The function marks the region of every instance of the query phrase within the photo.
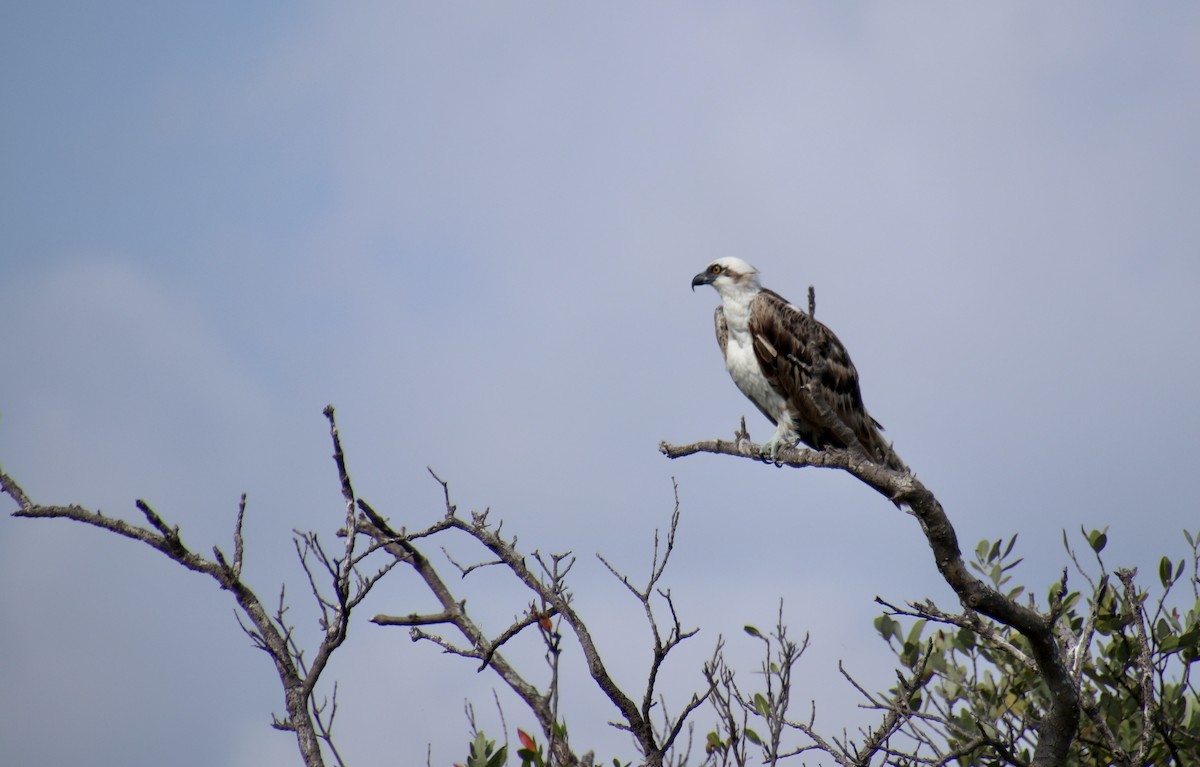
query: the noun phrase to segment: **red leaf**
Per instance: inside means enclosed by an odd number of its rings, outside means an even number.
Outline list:
[[[518,729],[518,737],[523,747],[531,751],[536,751],[536,744],[533,738],[523,730]]]

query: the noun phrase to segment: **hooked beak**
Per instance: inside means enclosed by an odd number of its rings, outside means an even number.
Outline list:
[[[706,285],[711,284],[713,280],[713,276],[706,271],[695,275],[691,283],[693,293],[697,285]]]

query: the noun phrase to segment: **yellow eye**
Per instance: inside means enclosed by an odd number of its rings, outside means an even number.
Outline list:
[[[709,271],[711,274],[716,275],[720,274],[722,270],[721,266],[716,264],[710,265]]]

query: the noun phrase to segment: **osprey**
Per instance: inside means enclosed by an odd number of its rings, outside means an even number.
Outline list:
[[[816,397],[822,399],[834,416],[853,434],[871,460],[902,472],[907,469],[880,433],[882,426],[868,414],[863,404],[856,370],[840,340],[827,327],[774,292],[761,287],[757,269],[740,258],[719,258],[692,279],[692,286],[711,285],[723,299],[714,314],[716,334],[730,376],[741,391],[778,428],[762,449],[774,461],[779,447],[793,447],[798,439],[813,449],[849,447],[820,413]]]

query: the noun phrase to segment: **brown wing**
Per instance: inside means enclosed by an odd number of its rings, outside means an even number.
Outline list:
[[[803,442],[813,448],[847,447],[828,426],[802,391],[805,386],[813,382],[822,398],[874,459],[902,469],[903,465],[894,454],[880,433],[881,426],[867,413],[863,404],[857,372],[844,347],[831,330],[775,293],[764,289],[751,301],[749,327],[754,339],[754,349],[762,370],[772,385],[788,399],[799,436]]]
[[[722,305],[718,305],[715,310],[714,317],[715,328],[717,341],[721,350],[723,359],[725,357],[728,337],[728,328]]]

